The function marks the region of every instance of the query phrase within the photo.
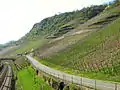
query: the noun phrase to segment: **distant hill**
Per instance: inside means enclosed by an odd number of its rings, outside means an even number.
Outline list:
[[[16,45],[16,41],[9,41],[9,42],[4,44],[0,44],[0,50],[1,50],[8,47]]]
[[[0,44],[0,52],[2,50],[3,46],[4,45]]]

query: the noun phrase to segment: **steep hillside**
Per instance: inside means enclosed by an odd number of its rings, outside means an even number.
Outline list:
[[[46,38],[53,38],[58,37],[74,29],[78,24],[82,24],[91,18],[95,16],[101,12],[103,11],[106,6],[107,5],[100,5],[98,6],[93,6],[85,8],[84,8],[81,10],[79,10],[71,12],[61,13],[61,14],[50,17],[43,19],[40,23],[36,23],[28,34],[27,34],[19,41],[30,40],[36,40],[34,39],[42,37],[44,36]]]
[[[40,46],[45,44],[46,43],[54,41],[55,38],[57,41],[59,37],[60,39],[62,35],[64,35],[69,32],[74,31],[75,31],[77,27],[84,23],[93,17],[97,15],[101,12],[103,11],[106,6],[107,5],[100,5],[98,6],[92,6],[85,8],[83,8],[83,9],[71,12],[61,13],[61,14],[50,17],[43,19],[40,23],[36,23],[30,31],[30,32],[26,34],[26,35],[16,42],[16,46],[17,45],[21,46],[14,52],[12,53],[16,54],[14,53],[19,53],[30,52],[32,48],[33,49],[36,49],[40,47]],[[78,38],[79,40],[79,35]],[[58,47],[60,47],[59,45]]]
[[[88,35],[93,32],[97,30],[101,30],[99,29],[103,28],[110,23],[115,20],[120,16],[119,11],[119,7],[117,6],[118,7],[113,7],[111,10],[110,8],[105,10],[100,14],[95,17],[92,18],[86,22],[82,24],[80,24],[77,26],[72,30],[62,36],[61,37],[50,40],[49,39],[49,43],[47,43],[41,47],[39,51],[37,51],[38,55],[36,55],[40,57],[49,56],[55,54],[55,53],[65,49],[65,48],[69,47],[73,44],[74,44]]]
[[[107,8],[99,15],[89,20],[85,23],[81,25],[80,25],[74,30],[78,32],[76,32],[70,31],[69,34],[67,34],[57,40],[52,41],[45,45],[43,47],[36,51],[35,55],[42,60],[41,61],[41,62],[49,66],[56,67],[56,66],[73,70],[73,72],[77,71],[78,75],[80,73],[86,74],[89,76],[88,74],[91,73],[95,75],[91,76],[92,78],[95,77],[99,79],[102,79],[115,81],[119,81],[120,67],[120,23],[120,3],[117,3],[117,4],[109,6],[109,8]],[[73,41],[72,45],[71,45],[65,49],[61,50],[57,50],[59,51],[58,54],[56,50],[55,52],[52,51],[55,50],[56,46],[60,47],[59,46],[59,45],[63,46],[67,45],[64,43],[67,43],[68,44],[71,39]],[[85,37],[80,38],[81,36],[80,30],[88,30],[89,33],[86,34]],[[52,54],[46,53],[48,52],[54,52]],[[102,75],[106,78],[104,78],[99,75]],[[85,32],[81,34],[83,35]],[[73,34],[76,33],[78,34]],[[77,40],[76,38],[77,36]]]

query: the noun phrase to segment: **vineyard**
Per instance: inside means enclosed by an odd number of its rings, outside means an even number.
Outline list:
[[[80,73],[86,73],[90,72],[95,73],[100,73],[107,74],[113,76],[118,76],[120,73],[120,37],[120,18],[117,19],[103,28],[99,30],[95,31],[94,32],[83,39],[78,41],[78,42],[69,47],[69,48],[59,52],[54,55],[48,57],[44,57],[42,58],[42,62],[48,62],[43,64],[49,65],[48,66],[52,64],[57,65],[61,67],[68,68],[73,70],[77,70],[79,74]],[[119,12],[119,10],[116,11]],[[120,15],[120,13],[117,14]],[[118,81],[120,80],[115,80]]]

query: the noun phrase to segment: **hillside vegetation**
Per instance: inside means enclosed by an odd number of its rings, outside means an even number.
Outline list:
[[[85,37],[91,34],[91,33],[101,29],[105,27],[113,21],[117,19],[120,16],[119,11],[119,6],[114,7],[116,6],[113,7],[112,9],[111,7],[104,10],[103,12],[96,16],[90,19],[86,22],[84,24],[80,24],[75,28],[62,36],[58,38],[57,38],[50,40],[49,38],[49,43],[44,44],[36,53],[40,58],[43,57],[49,56],[55,54],[60,51],[65,50],[63,49],[71,47],[74,44],[80,40],[81,40]]]
[[[101,12],[103,11],[106,6],[107,5],[100,5],[98,6],[93,6],[81,9],[82,10],[79,10],[71,12],[62,13],[58,15],[54,15],[54,16],[43,19],[40,23],[36,23],[28,34],[27,34],[20,40],[21,42],[25,40],[33,40],[39,37],[39,38],[44,36],[46,38],[53,38],[58,37],[66,33],[75,28],[78,24],[82,24],[91,18],[95,16]]]
[[[23,37],[19,40],[15,42],[15,44],[20,46],[19,47],[14,53],[13,51],[12,54],[19,53],[30,52],[32,48],[33,50],[34,48],[34,50],[47,43],[52,41],[53,40],[58,38],[56,37],[60,37],[65,34],[72,31],[75,31],[76,27],[77,27],[82,24],[84,23],[93,17],[97,15],[101,12],[103,11],[106,6],[107,5],[94,5],[96,6],[92,6],[85,8],[83,8],[83,9],[71,12],[62,13],[58,15],[53,15],[55,16],[49,17],[44,19],[39,23],[34,24],[33,28],[31,29],[29,33],[28,33]],[[79,35],[78,38],[79,40]]]
[[[57,53],[55,53],[49,56],[44,54],[42,58],[41,54],[42,54],[41,50],[44,52],[45,49],[39,49],[39,53],[37,50],[36,55],[36,56],[42,59],[41,62],[49,66],[55,66],[67,68],[74,70],[72,71],[77,71],[78,75],[80,73],[86,74],[89,76],[88,74],[91,73],[98,73],[96,77],[98,77],[98,79],[102,79],[115,81],[119,81],[120,67],[120,4],[118,3],[116,4],[111,6],[105,10],[99,15],[94,18],[93,18],[87,22],[89,29],[91,28],[95,28],[102,25],[103,27],[93,31],[89,35],[82,39],[77,41],[77,42],[66,49],[63,50]],[[52,45],[47,44],[47,48],[48,50],[51,46]],[[60,39],[62,40],[58,40],[57,42],[61,42],[65,39]],[[55,46],[56,42],[53,42],[52,46],[54,46]],[[104,78],[98,75],[102,75],[106,77],[108,78]],[[95,76],[91,76],[92,78]],[[46,48],[45,45],[44,47]],[[66,42],[68,42],[67,40]],[[109,76],[111,77],[108,77]]]

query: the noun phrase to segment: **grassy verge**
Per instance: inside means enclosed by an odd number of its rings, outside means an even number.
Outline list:
[[[53,90],[49,85],[42,80],[43,79],[39,77],[35,75],[35,74],[34,70],[30,67],[26,68],[18,72],[18,79],[17,83],[20,84],[20,82],[23,88],[23,90]]]

